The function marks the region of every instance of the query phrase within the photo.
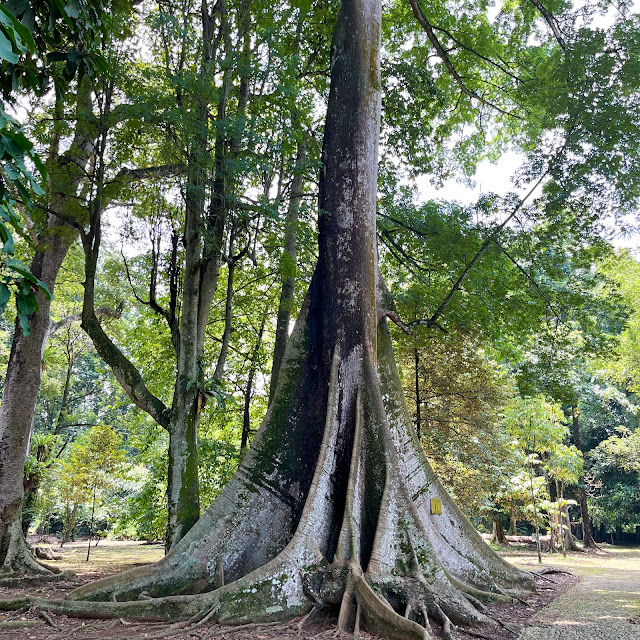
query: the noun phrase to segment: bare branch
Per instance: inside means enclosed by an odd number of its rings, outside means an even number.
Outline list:
[[[448,30],[444,28],[432,25],[433,30],[441,32],[446,35],[461,48],[471,53],[500,70],[506,75],[519,82],[524,83],[524,80],[509,70],[504,63],[501,64],[485,56],[459,40]]]
[[[505,227],[515,216],[529,198],[538,188],[542,183],[550,171],[549,167],[539,178],[524,197],[518,203],[511,212],[492,232],[484,241],[474,256],[465,267],[462,272],[445,298],[428,321],[430,324],[434,324],[442,314],[456,293],[462,286],[464,282],[475,265],[486,251],[489,246],[494,242]]]
[[[507,258],[512,262],[519,272],[523,274],[535,288],[539,294],[545,301],[555,317],[559,320],[560,318],[552,302],[545,292],[541,288],[540,286],[533,278],[507,251],[495,238],[493,241]]]

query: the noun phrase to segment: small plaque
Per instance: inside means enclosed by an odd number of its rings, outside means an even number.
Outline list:
[[[442,504],[440,499],[431,498],[430,502],[431,514],[434,515],[442,515]]]

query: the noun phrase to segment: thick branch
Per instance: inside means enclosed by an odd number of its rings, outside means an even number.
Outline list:
[[[552,31],[558,43],[563,50],[565,50],[566,46],[556,19],[550,11],[538,0],[530,0],[532,4],[536,7],[545,20]]]
[[[76,313],[65,317],[58,321],[51,321],[49,329],[49,335],[54,333],[74,322],[81,321],[82,319],[82,313]],[[101,317],[117,319],[121,317],[123,308],[122,304],[114,309],[107,307],[100,307],[96,310],[96,314]]]
[[[147,413],[161,426],[168,428],[169,422],[169,411],[159,398],[154,395],[146,386],[137,368],[122,352],[109,337],[103,329],[93,307],[93,294],[87,295],[87,289],[94,289],[85,285],[85,300],[82,317],[82,326],[92,341],[97,352],[111,369],[120,384],[129,397],[136,405]]]
[[[176,163],[157,166],[133,169],[127,168],[122,168],[113,179],[105,183],[102,196],[103,200],[103,208],[109,203],[114,200],[120,192],[122,188],[134,182],[144,180],[150,178],[162,178],[181,175],[185,168],[183,164]]]
[[[88,233],[82,235],[82,239],[85,256],[85,275],[82,317],[82,327],[91,339],[98,354],[106,362],[129,397],[137,406],[146,412],[161,426],[168,428],[169,422],[169,411],[162,402],[146,386],[137,368],[122,352],[104,331],[97,316],[95,306],[95,282],[101,239],[101,216],[103,205],[103,189],[105,136],[103,135],[100,151],[96,195],[91,207],[90,227]],[[107,114],[109,108],[107,103]]]

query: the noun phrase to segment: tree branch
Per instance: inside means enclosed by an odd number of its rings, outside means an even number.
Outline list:
[[[96,314],[95,303],[95,280],[98,263],[101,238],[101,217],[103,206],[104,153],[107,138],[103,135],[99,156],[96,194],[91,206],[90,228],[87,233],[82,234],[82,240],[85,257],[85,275],[82,320],[82,327],[91,339],[98,354],[109,366],[123,389],[135,404],[150,415],[156,422],[165,428],[169,427],[170,410],[146,386],[139,371],[105,332]],[[109,110],[109,102],[105,109]]]
[[[72,314],[58,321],[51,321],[48,334],[50,335],[74,322],[82,320],[82,313],[75,313],[77,314]],[[121,317],[124,306],[122,302],[120,305],[114,309],[107,307],[100,307],[96,310],[96,314],[101,317],[117,319]]]
[[[459,40],[448,30],[444,28],[432,25],[432,30],[441,32],[446,35],[461,48],[473,54],[501,71],[506,75],[519,82],[524,83],[524,80],[512,72],[505,66],[485,56]],[[538,0],[530,0],[534,2]]]
[[[506,226],[515,216],[529,198],[537,189],[548,175],[550,168],[546,168],[548,169],[542,174],[529,191],[519,202],[508,216],[493,231],[484,241],[474,256],[465,267],[462,272],[445,298],[428,321],[431,324],[435,324],[456,293],[462,286],[472,269],[488,248],[495,240]]]
[[[536,7],[547,23],[550,28],[560,47],[564,50],[566,50],[566,45],[563,38],[557,21],[554,15],[538,0],[530,0],[534,7]]]
[[[429,21],[422,11],[418,4],[417,0],[409,0],[414,16],[425,31],[437,54],[464,94],[478,101],[482,104],[496,110],[502,114],[522,120],[522,117],[512,112],[507,111],[496,105],[488,101],[466,85],[463,79],[453,64],[447,52],[442,45],[435,34],[434,27]]]
[[[559,321],[560,317],[550,299],[533,278],[507,251],[494,237],[493,241],[499,248],[502,252],[514,265],[534,286],[539,294],[545,301],[552,312]]]

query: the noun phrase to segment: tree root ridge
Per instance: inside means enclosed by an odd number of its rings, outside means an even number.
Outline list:
[[[61,569],[41,563],[31,552],[23,536],[21,518],[17,514],[8,525],[4,536],[0,536],[3,541],[3,556],[0,571],[3,578],[9,578],[13,576],[50,576],[61,573]]]
[[[298,426],[291,412],[279,413],[278,392],[301,398],[310,388],[299,370],[309,365],[309,331],[298,325],[283,364],[275,397],[255,446],[246,457],[242,468],[208,511],[175,548],[158,563],[75,589],[66,600],[23,599],[0,604],[2,610],[34,605],[71,616],[168,622],[187,621],[180,629],[209,622],[228,624],[271,623],[305,615],[315,609],[339,612],[338,629],[358,632],[361,628],[393,640],[429,640],[432,620],[451,637],[455,625],[476,628],[496,624],[484,614],[482,601],[512,601],[507,590],[517,587],[521,573],[493,557],[493,552],[478,536],[456,548],[457,537],[478,535],[453,504],[413,445],[402,397],[392,375],[394,364],[387,346],[388,334],[379,332],[377,365],[370,344],[343,355],[336,346],[323,393],[323,412],[320,443],[309,439],[313,472],[311,481],[290,484],[277,474],[279,449],[269,450],[275,440]],[[277,488],[274,492],[251,480],[260,469],[272,469],[268,484]],[[443,516],[425,513],[431,495],[442,499]],[[303,447],[300,436],[294,446]]]

